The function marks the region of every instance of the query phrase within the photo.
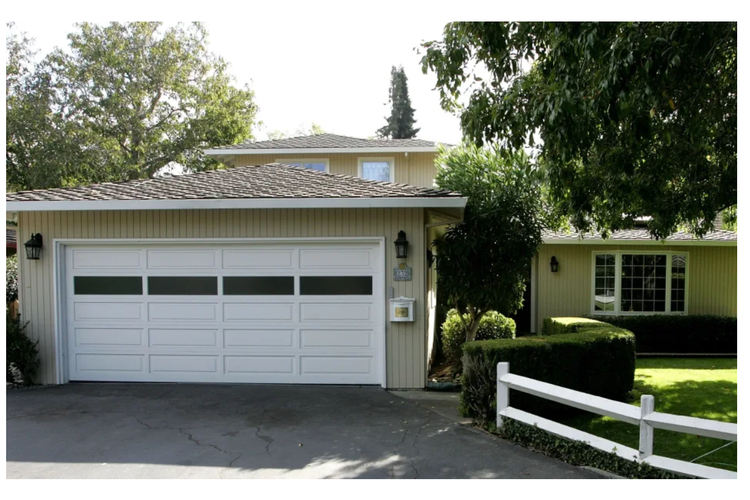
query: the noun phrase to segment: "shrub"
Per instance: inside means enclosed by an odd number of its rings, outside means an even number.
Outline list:
[[[26,324],[22,324],[20,318],[12,318],[6,310],[6,381],[12,383],[22,383],[26,385],[31,385],[35,374],[39,365],[38,350],[38,342],[32,342],[24,332]]]
[[[463,325],[456,309],[451,309],[447,314],[446,319],[442,327],[442,334],[443,350],[448,360],[456,363],[461,361],[462,351],[462,347],[465,342],[465,331]],[[516,327],[515,321],[500,314],[495,311],[489,311],[480,320],[477,332],[476,340],[507,339],[515,337]],[[468,314],[464,314],[464,320],[468,322]]]
[[[606,318],[606,322],[633,332],[636,337],[636,352],[641,353],[675,353],[684,354],[689,353],[714,354],[737,353],[737,317],[706,315],[649,315],[647,316],[622,316]]]
[[[590,320],[574,321],[547,319],[544,323],[557,332],[566,328],[575,329],[576,333],[557,333],[553,335],[469,342],[464,345],[462,388],[460,399],[460,409],[463,415],[474,419],[483,424],[494,421],[496,413],[496,368],[498,362],[509,362],[511,373],[614,400],[625,401],[633,387],[635,368],[635,338],[631,332],[606,323]],[[576,409],[511,390],[510,400],[513,407],[553,419],[578,413]]]
[[[6,258],[6,305],[18,299],[18,271],[17,256],[14,255]]]

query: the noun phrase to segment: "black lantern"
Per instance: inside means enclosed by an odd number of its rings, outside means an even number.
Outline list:
[[[398,237],[394,242],[396,249],[396,258],[403,259],[407,258],[408,241],[406,239],[406,235],[403,230],[398,232]]]
[[[558,272],[559,267],[559,263],[556,258],[555,256],[552,256],[550,263],[551,272],[554,273]]]
[[[24,244],[28,260],[39,260],[40,258],[43,242],[42,235],[38,233],[34,234],[32,232],[31,238]]]

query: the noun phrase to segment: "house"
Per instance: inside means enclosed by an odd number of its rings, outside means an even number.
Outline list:
[[[209,172],[81,187],[7,193],[5,210],[17,214],[21,234],[42,234],[40,259],[19,258],[21,316],[29,322],[28,334],[40,343],[40,382],[95,381],[143,381],[372,384],[393,388],[418,388],[426,386],[429,323],[434,320],[434,270],[427,265],[427,242],[437,226],[461,219],[465,197],[431,188],[436,144],[421,140],[365,140],[328,135],[252,143],[207,151],[234,168]],[[398,259],[395,242],[401,233],[408,245],[405,258]],[[391,312],[390,298],[415,299]]]
[[[372,384],[390,388],[424,388],[435,335],[436,271],[428,255],[429,244],[449,224],[460,220],[466,198],[434,188],[436,144],[425,140],[368,140],[327,134],[227,146],[206,151],[232,168],[218,171],[84,187],[8,193],[5,210],[18,213],[20,234],[42,234],[44,244],[40,260],[19,259],[21,316],[28,321],[31,338],[40,340],[41,382],[62,383],[70,380]],[[538,332],[545,317],[624,314],[737,314],[737,238],[734,232],[716,230],[700,240],[682,232],[654,242],[643,227],[610,236],[548,233],[532,266],[526,303],[517,320],[530,332]],[[403,297],[414,299],[410,316],[395,315],[389,300]],[[408,243],[407,258],[398,259],[395,244],[402,230]]]

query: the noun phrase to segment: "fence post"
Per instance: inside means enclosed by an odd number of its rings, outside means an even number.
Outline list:
[[[502,426],[502,418],[499,413],[502,409],[503,410],[509,406],[509,388],[501,381],[501,377],[509,373],[509,362],[500,362],[497,366],[497,399],[496,397],[497,405],[496,423],[499,430]]]
[[[653,427],[643,418],[654,411],[654,397],[651,395],[642,395],[641,400],[640,440],[639,441],[639,459],[643,460],[652,455],[653,455],[653,440],[654,432]]]

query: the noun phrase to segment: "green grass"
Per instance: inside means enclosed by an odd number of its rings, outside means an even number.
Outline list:
[[[634,389],[634,405],[640,406],[640,395],[649,394],[655,397],[655,411],[737,423],[737,359],[701,358],[651,358],[637,360]],[[728,442],[720,440],[655,429],[654,454],[682,460],[690,461]],[[636,449],[639,441],[639,427],[608,418],[589,414],[566,419],[563,423]],[[733,443],[724,448],[696,461],[700,464],[737,471],[737,444]]]

